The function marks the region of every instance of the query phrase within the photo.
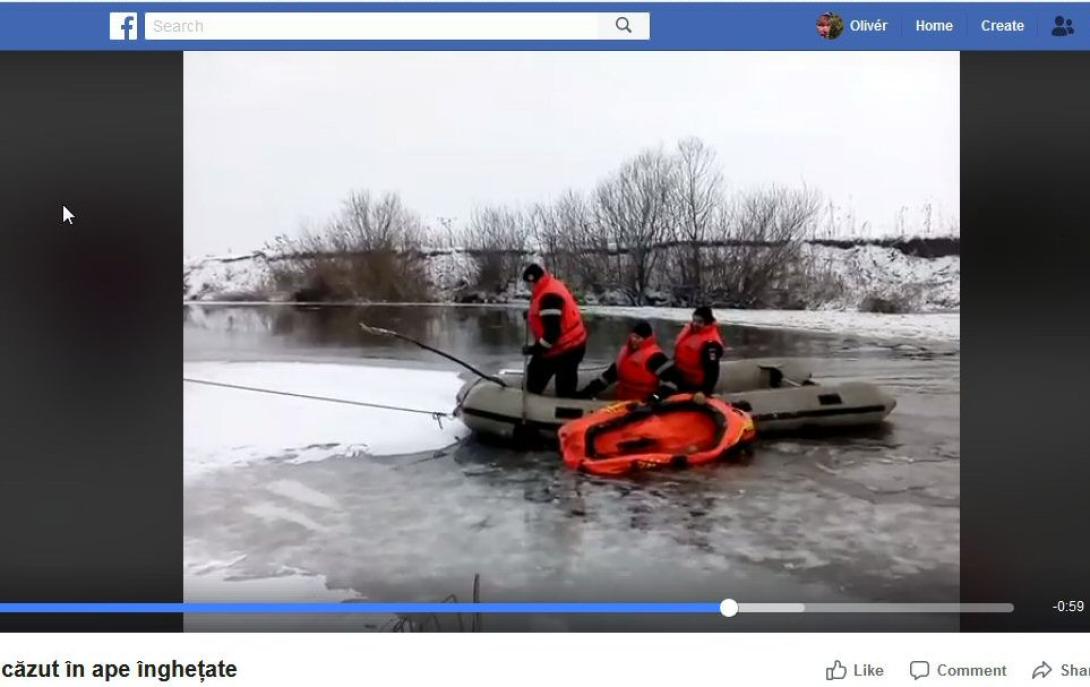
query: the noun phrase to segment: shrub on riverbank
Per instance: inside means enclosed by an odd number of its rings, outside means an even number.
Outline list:
[[[479,206],[463,224],[452,218],[439,218],[440,229],[429,227],[394,194],[374,195],[367,191],[352,192],[333,219],[294,238],[279,237],[262,256],[266,277],[262,289],[249,280],[242,288],[183,283],[183,291],[198,298],[266,292],[266,297],[303,301],[409,301],[504,302],[528,296],[518,279],[523,265],[534,259],[565,280],[581,301],[622,305],[656,305],[799,309],[826,307],[865,308],[912,308],[927,298],[884,296],[906,287],[942,291],[939,300],[954,308],[960,301],[959,274],[952,265],[961,247],[957,236],[932,236],[934,228],[956,233],[956,225],[940,219],[928,204],[922,208],[923,237],[907,238],[908,208],[898,213],[899,238],[866,238],[868,227],[809,188],[728,189],[716,152],[692,137],[671,148],[649,148],[628,159],[588,191],[570,190],[550,201],[521,207],[493,204]],[[910,259],[932,260],[937,270],[908,267]]]
[[[841,248],[808,242],[804,242],[798,270],[785,274],[773,289],[767,307],[779,309],[868,309],[876,306],[863,303],[869,295],[906,294],[911,300],[901,307],[910,311],[957,310],[960,305],[960,258],[956,254],[938,258],[923,258],[871,242]],[[245,300],[289,300],[299,296],[303,300],[336,300],[321,291],[298,293],[297,276],[293,276],[290,288],[274,286],[273,274],[299,275],[305,271],[294,263],[305,259],[272,250],[264,253],[201,259],[183,264],[183,298],[187,300],[231,300],[234,294],[247,294]],[[474,290],[478,253],[456,249],[425,249],[420,255],[430,298],[444,302],[480,302],[489,303],[524,302],[529,295],[516,278],[501,293]],[[584,302],[608,305],[625,305],[630,302],[623,292],[602,287],[595,291],[585,289],[566,267],[557,273],[574,285],[577,298]],[[651,304],[684,306],[690,303],[665,290],[649,292],[647,299]],[[731,294],[710,289],[704,296],[715,307],[737,307],[746,305],[729,299]],[[528,253],[522,256],[523,261],[536,257]],[[592,258],[581,256],[581,262],[590,262]],[[580,263],[572,257],[571,264]]]
[[[299,301],[429,301],[431,294],[421,247],[424,235],[423,225],[415,213],[406,208],[397,194],[387,194],[376,198],[366,191],[350,193],[337,216],[319,230],[305,229],[297,239],[283,239],[281,249],[292,256],[292,260],[279,260],[270,264],[271,287],[276,291],[291,294],[291,299]]]

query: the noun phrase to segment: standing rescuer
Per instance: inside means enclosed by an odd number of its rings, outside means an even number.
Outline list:
[[[682,390],[693,392],[701,391],[706,394],[712,394],[719,378],[719,364],[724,352],[724,343],[711,309],[705,305],[694,309],[691,322],[684,327],[675,344],[674,362],[682,383]]]
[[[561,397],[574,397],[578,386],[578,368],[584,357],[587,335],[578,305],[564,283],[547,272],[539,264],[531,264],[525,268],[522,277],[533,293],[526,320],[535,342],[523,347],[522,354],[531,356],[527,370],[526,391],[537,394],[543,392],[552,376],[556,377],[556,396]]]
[[[615,382],[617,387],[614,397],[618,400],[646,401],[655,397],[663,397],[679,391],[679,380],[673,363],[659,346],[650,323],[643,319],[636,323],[615,362],[601,375],[579,392],[579,398],[593,398]]]

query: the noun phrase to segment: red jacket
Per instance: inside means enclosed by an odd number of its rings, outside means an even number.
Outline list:
[[[621,400],[631,400],[644,401],[658,390],[660,383],[659,377],[648,367],[648,359],[655,355],[663,353],[654,336],[645,339],[639,348],[633,351],[626,344],[621,350],[616,360],[617,380],[616,399]]]
[[[699,332],[694,332],[690,323],[683,328],[676,341],[674,357],[675,365],[686,384],[693,388],[701,388],[705,384],[702,354],[705,346],[711,342],[723,347],[724,343],[717,326],[713,324],[705,325]]]
[[[553,357],[585,345],[587,338],[587,333],[583,323],[578,304],[563,282],[546,273],[535,285],[527,318],[531,332],[536,342],[546,346],[545,357]],[[560,316],[560,334],[557,340],[550,342],[544,340],[545,327],[542,317]],[[542,309],[542,302],[549,296],[553,296],[553,300],[562,301],[562,306],[557,313],[552,309]]]

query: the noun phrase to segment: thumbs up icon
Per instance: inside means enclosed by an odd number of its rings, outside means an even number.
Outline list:
[[[847,669],[838,658],[831,667],[827,667],[825,672],[827,681],[838,680],[844,679],[847,674]]]

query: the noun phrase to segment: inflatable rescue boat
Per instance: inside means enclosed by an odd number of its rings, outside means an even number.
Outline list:
[[[794,431],[812,428],[855,427],[879,424],[893,411],[896,401],[875,385],[859,382],[825,385],[815,382],[808,367],[794,359],[750,359],[721,362],[716,394],[751,416],[759,433]],[[543,394],[522,394],[522,371],[503,370],[493,380],[477,379],[468,381],[458,393],[455,412],[470,430],[484,436],[508,440],[528,434],[554,438],[561,425],[616,403],[608,389],[597,399],[586,400],[556,397],[551,384]],[[604,368],[583,368],[580,372],[580,388],[599,375]]]
[[[621,403],[596,411],[583,418],[568,422],[559,429],[559,440],[564,462],[569,468],[602,476],[617,476],[636,471],[667,467],[678,468],[704,464],[723,459],[756,437],[753,421],[747,414],[716,398],[705,398],[703,394],[679,394],[655,404]]]

